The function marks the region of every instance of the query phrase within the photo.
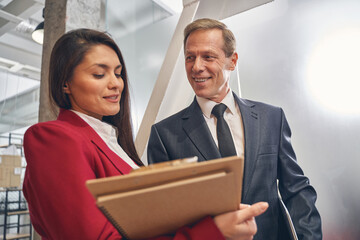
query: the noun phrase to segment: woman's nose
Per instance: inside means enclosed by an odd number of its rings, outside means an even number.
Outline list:
[[[109,83],[109,87],[110,89],[115,88],[121,88],[123,85],[123,79],[121,77],[117,77],[114,73],[114,75],[112,75],[110,80]]]

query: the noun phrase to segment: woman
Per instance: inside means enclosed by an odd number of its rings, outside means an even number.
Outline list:
[[[131,169],[143,165],[138,156],[134,147],[130,117],[128,82],[125,65],[121,52],[113,40],[107,35],[101,32],[87,29],[79,29],[64,34],[56,43],[53,49],[50,60],[49,83],[51,97],[53,101],[60,109],[57,120],[37,124],[29,128],[24,137],[24,148],[27,165],[23,188],[24,194],[28,202],[32,224],[43,239],[122,239],[116,230],[97,208],[93,198],[85,187],[85,180],[129,173]],[[184,227],[175,233],[175,239],[185,239],[189,237],[196,239],[224,239],[223,234],[230,237],[238,236],[245,237],[240,239],[249,239],[256,231],[256,225],[253,217],[265,211],[266,206],[262,205],[217,216],[213,219],[208,217],[191,227]]]

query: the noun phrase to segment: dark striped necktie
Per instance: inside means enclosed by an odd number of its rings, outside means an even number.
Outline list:
[[[224,104],[220,103],[213,108],[212,113],[217,119],[217,134],[219,150],[222,157],[225,157],[232,156],[236,155],[236,151],[235,147],[230,130],[230,129],[223,116],[224,113],[227,108],[228,107]]]

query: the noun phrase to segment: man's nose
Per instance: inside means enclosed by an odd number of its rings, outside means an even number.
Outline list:
[[[203,70],[204,69],[204,65],[202,59],[199,57],[197,57],[194,62],[194,64],[192,69],[194,72],[198,72]]]

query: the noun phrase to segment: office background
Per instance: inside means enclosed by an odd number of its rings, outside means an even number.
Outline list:
[[[275,0],[275,1],[223,20],[236,35],[239,58],[237,71],[232,75],[232,86],[242,97],[281,106],[285,112],[292,130],[292,141],[299,163],[319,194],[317,204],[323,221],[324,239],[360,239],[359,221],[360,207],[358,201],[360,194],[356,187],[359,182],[360,158],[360,67],[360,0]],[[106,2],[105,27],[112,35],[122,50],[127,65],[131,87],[133,121],[136,133],[139,127],[165,55],[180,15],[180,11],[158,3],[162,1],[140,0],[135,1],[117,0],[107,0]],[[15,40],[28,37],[20,30],[11,29],[0,36],[1,61],[0,78],[0,133],[4,138],[10,133],[23,133],[29,125],[37,122],[38,102],[36,96],[39,86],[39,71],[41,64],[41,45],[27,42],[29,49],[22,49],[22,58],[17,58],[10,50],[15,48]],[[28,24],[34,24],[42,21],[41,5]],[[179,102],[179,108],[192,100],[187,93]],[[186,89],[187,80],[179,77],[179,85],[184,86],[184,92],[192,89]],[[8,0],[0,0],[2,10],[13,1]],[[16,72],[16,63],[24,65],[23,69]],[[25,47],[24,40],[19,44]]]

